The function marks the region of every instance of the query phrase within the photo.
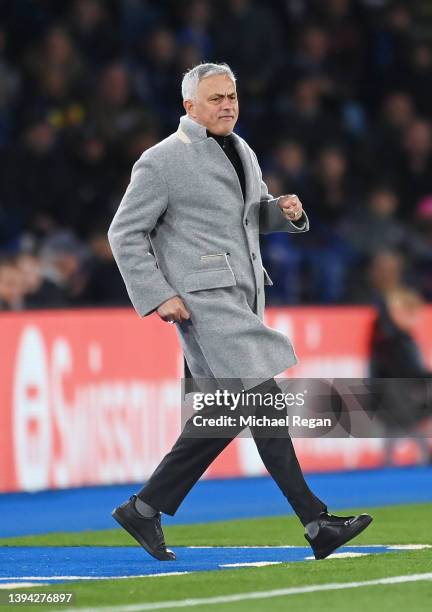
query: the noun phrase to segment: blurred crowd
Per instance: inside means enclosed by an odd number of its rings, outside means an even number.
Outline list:
[[[240,117],[236,130],[257,152],[271,194],[298,193],[311,220],[311,231],[302,236],[273,234],[262,241],[264,262],[274,282],[267,295],[268,304],[374,303],[389,292],[408,285],[424,300],[432,301],[432,5],[429,0],[401,2],[386,0],[123,0],[0,0],[0,310],[52,307],[130,304],[106,239],[106,231],[129,180],[131,167],[142,152],[176,129],[182,110],[180,83],[183,72],[201,61],[226,61],[238,77]]]

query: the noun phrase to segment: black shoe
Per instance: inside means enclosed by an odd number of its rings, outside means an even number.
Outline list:
[[[161,526],[161,513],[159,512],[153,517],[149,518],[145,518],[138,513],[135,508],[135,503],[136,495],[133,495],[129,500],[113,510],[112,516],[131,536],[135,538],[146,551],[155,558],[161,561],[175,560],[176,556],[174,552],[166,548],[163,532]]]
[[[373,520],[371,516],[367,514],[362,514],[357,516],[339,517],[326,513],[322,513],[318,519],[318,524],[319,530],[316,536],[312,539],[308,534],[304,534],[306,539],[312,548],[316,559],[324,559],[341,546],[362,532]]]

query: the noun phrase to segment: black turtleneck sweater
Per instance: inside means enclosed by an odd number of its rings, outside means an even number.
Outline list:
[[[235,170],[239,180],[244,201],[246,197],[246,187],[244,170],[243,165],[234,144],[233,140],[232,135],[225,136],[221,136],[213,134],[207,130],[207,136],[215,139],[222,149],[232,164]]]

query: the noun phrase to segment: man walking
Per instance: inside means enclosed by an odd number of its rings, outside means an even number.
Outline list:
[[[239,115],[235,76],[226,64],[200,64],[185,74],[182,84],[183,103],[187,115],[181,117],[178,131],[144,153],[134,166],[130,183],[108,232],[111,247],[135,309],[141,317],[156,311],[163,321],[175,323],[188,368],[194,379],[239,380],[244,387],[274,394],[280,390],[273,377],[297,363],[289,338],[263,324],[264,285],[272,283],[261,263],[259,234],[277,231],[298,232],[308,231],[308,219],[297,196],[289,195],[274,198],[268,193],[256,156],[244,140],[232,132]],[[141,491],[113,511],[113,516],[151,555],[160,560],[175,560],[175,554],[166,547],[161,525],[161,513],[174,514],[185,496],[212,462],[234,437],[193,437],[189,420],[180,437]],[[289,435],[260,436],[251,431],[263,462],[305,527],[305,535],[317,559],[325,557],[365,529],[372,519],[369,515],[338,517],[328,514],[326,505],[312,493],[304,479]],[[251,387],[251,379],[261,383]]]

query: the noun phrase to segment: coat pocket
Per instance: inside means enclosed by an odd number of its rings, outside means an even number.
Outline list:
[[[264,281],[264,285],[267,285],[272,286],[273,284],[273,283],[269,275],[264,267],[263,266]]]
[[[193,292],[208,289],[227,287],[236,285],[236,280],[232,271],[231,268],[220,268],[218,269],[211,269],[192,273],[185,276],[183,280],[184,286],[184,290],[187,292]]]

